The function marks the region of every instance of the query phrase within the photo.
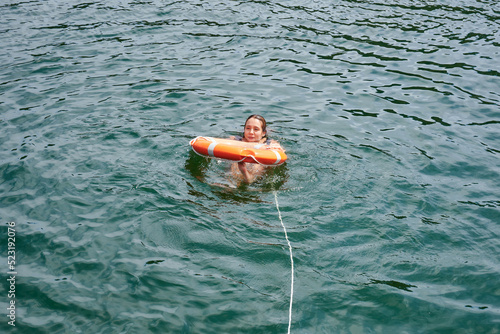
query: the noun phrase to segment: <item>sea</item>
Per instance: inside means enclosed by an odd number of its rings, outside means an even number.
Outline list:
[[[1,333],[256,333],[364,334],[369,333],[500,334],[500,3],[495,0],[176,0],[2,0],[0,6],[0,323]],[[258,113],[267,119],[268,136],[283,146],[289,159],[281,166],[268,168],[253,184],[245,185],[231,171],[231,162],[195,155],[188,142],[198,136],[226,138],[241,134],[246,117]]]

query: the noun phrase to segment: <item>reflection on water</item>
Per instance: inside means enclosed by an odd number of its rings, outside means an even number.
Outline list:
[[[242,178],[239,174],[235,172],[234,163],[217,159],[212,159],[201,156],[190,150],[189,155],[185,163],[185,168],[193,177],[202,182],[221,188],[215,192],[219,194],[232,195],[237,193],[236,189],[245,191],[241,199],[244,202],[246,197],[250,195],[247,191],[269,192],[275,190],[280,190],[286,182],[288,175],[288,171],[285,163],[279,166],[266,168],[263,175],[256,178],[254,182],[250,185],[244,183]],[[222,200],[227,200],[227,197],[221,197]],[[250,163],[248,168],[253,167]],[[258,194],[255,198],[256,200],[259,196]]]

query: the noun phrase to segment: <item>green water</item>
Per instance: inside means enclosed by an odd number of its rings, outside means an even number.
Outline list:
[[[499,31],[500,7],[497,1],[293,1],[35,1],[4,1],[0,6],[0,262],[1,332],[26,333],[287,333],[291,275],[289,251],[275,201],[274,190],[293,251],[295,281],[291,333],[500,333],[500,100]],[[228,137],[241,131],[245,118],[255,112],[267,118],[271,136],[286,148],[289,161],[249,187],[232,188],[228,162],[208,161],[190,152],[189,141],[198,135]],[[15,298],[10,298],[8,258],[8,222],[15,223]],[[10,323],[8,305],[15,300],[15,328]]]

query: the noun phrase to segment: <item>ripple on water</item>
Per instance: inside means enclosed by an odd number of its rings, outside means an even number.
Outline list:
[[[17,222],[16,246],[19,254],[18,325],[23,331],[98,332],[111,328],[126,332],[280,332],[286,329],[290,272],[288,251],[270,190],[277,188],[281,211],[293,249],[296,273],[292,330],[318,333],[341,332],[434,332],[465,331],[490,333],[496,330],[498,261],[490,255],[499,251],[498,134],[499,115],[498,69],[497,3],[462,0],[437,4],[418,1],[264,2],[116,2],[60,3],[37,1],[2,4],[0,71],[0,164],[1,218]],[[194,159],[188,152],[188,141],[198,134],[226,137],[240,132],[244,115],[263,113],[269,122],[270,136],[281,141],[289,156],[287,164],[248,189],[221,187],[214,183],[231,184],[226,175],[228,164]]]

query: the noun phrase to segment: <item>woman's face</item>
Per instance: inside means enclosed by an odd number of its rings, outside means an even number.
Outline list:
[[[262,127],[262,122],[259,120],[255,118],[250,118],[252,119],[247,120],[244,130],[244,138],[249,142],[258,142],[265,136],[265,132],[263,132]]]

